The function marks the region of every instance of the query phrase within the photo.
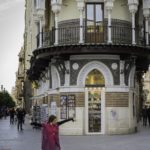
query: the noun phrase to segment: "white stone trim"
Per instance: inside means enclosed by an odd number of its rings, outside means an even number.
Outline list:
[[[31,98],[29,99],[34,100],[40,99],[46,96],[44,94],[40,94],[35,96],[34,96]]]
[[[83,87],[84,88],[80,87],[61,87],[59,90],[59,92],[85,92],[85,88]]]
[[[85,80],[89,72],[93,70],[93,69],[97,69],[98,70],[103,74],[105,81],[105,85],[106,87],[112,85],[113,85],[114,81],[113,80],[113,76],[110,70],[104,63],[96,61],[92,61],[92,62],[87,63],[80,71],[78,75],[77,81],[77,85],[80,86],[84,87],[85,85]]]
[[[104,0],[85,0],[85,2],[104,2]]]
[[[104,59],[115,60],[117,60],[115,59],[120,60],[120,56],[116,55],[72,55],[71,57],[70,55],[70,60],[78,60],[89,59],[87,60],[91,59],[89,60],[94,59]]]
[[[51,69],[52,83],[52,89],[54,89],[60,87],[60,78],[57,68],[53,65],[52,64]],[[55,85],[55,86],[54,87],[54,85]]]
[[[110,87],[106,87],[105,90],[107,92],[129,92],[129,90],[130,90],[128,86],[123,87],[119,86],[114,86]]]
[[[134,79],[136,67],[134,65],[130,71],[128,82],[129,87],[134,87]]]
[[[120,84],[121,86],[125,86],[125,77],[124,73],[125,65],[125,61],[120,60]]]
[[[58,89],[52,89],[48,90],[48,94],[61,93],[59,92],[64,93],[62,92],[66,93],[65,92],[67,93],[72,92],[85,92],[85,88],[83,87],[84,88],[78,87],[61,87]]]
[[[65,73],[65,86],[69,86],[70,82],[70,73]],[[66,69],[70,72],[70,61],[65,61],[65,65]]]
[[[104,134],[106,133],[106,113],[105,100],[105,88],[102,88],[101,95],[101,133]]]
[[[51,89],[47,91],[48,95],[55,94],[59,94],[59,90],[55,89]]]
[[[85,128],[85,132],[84,130],[85,134],[88,134],[88,89],[85,89],[85,106],[84,119],[85,125],[84,123]]]

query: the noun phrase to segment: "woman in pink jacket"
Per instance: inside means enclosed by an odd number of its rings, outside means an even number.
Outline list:
[[[59,140],[59,126],[67,122],[72,120],[73,121],[75,120],[72,118],[58,122],[57,123],[57,119],[56,116],[52,115],[49,118],[48,122],[43,124],[33,123],[31,124],[33,125],[37,125],[43,127],[42,130],[42,150],[61,150]]]

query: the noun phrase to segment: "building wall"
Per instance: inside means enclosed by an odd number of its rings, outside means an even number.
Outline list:
[[[129,11],[128,2],[127,0],[115,0],[114,3],[114,5],[112,13],[112,18],[115,19],[123,20],[131,22],[131,15]]]
[[[120,70],[122,61],[119,56],[97,55],[85,55],[79,56],[70,56],[69,66],[69,70],[70,74],[68,74],[62,75],[63,72],[61,72],[57,64],[53,64],[51,70],[53,83],[51,88],[48,88],[48,82],[43,82],[41,79],[39,89],[37,89],[37,95],[41,96],[43,92],[43,98],[46,92],[49,96],[49,106],[52,101],[56,101],[57,105],[57,115],[60,120],[60,96],[63,95],[73,94],[76,98],[76,123],[69,123],[61,127],[60,133],[67,135],[79,135],[86,134],[85,127],[86,129],[85,120],[86,115],[85,113],[87,110],[84,103],[88,101],[85,96],[85,79],[88,73],[93,69],[97,69],[103,73],[105,80],[105,90],[104,97],[105,105],[103,105],[104,115],[103,128],[102,134],[121,134],[135,132],[136,126],[136,111],[133,118],[133,107],[136,108],[136,101],[133,101],[133,92],[138,95],[138,91],[130,90],[134,85],[134,69],[133,64],[127,65],[126,60],[123,64],[125,65],[124,68],[128,69],[128,74],[124,73],[120,75]],[[66,79],[66,75],[69,77]],[[64,83],[61,86],[61,82]]]
[[[59,21],[61,21],[73,19],[78,19],[80,15],[79,11],[77,7],[77,2],[74,0],[66,0],[64,1],[63,2],[63,6],[62,4],[61,12],[59,14]],[[128,4],[127,0],[115,0],[113,9],[112,14],[112,18],[115,19],[123,20],[131,22],[131,15],[129,11]],[[107,12],[104,7],[104,18],[107,18]],[[83,15],[85,19],[85,12],[84,10],[84,15]],[[94,2],[92,1],[87,1],[90,2]],[[99,1],[94,1],[97,2],[101,2]],[[103,1],[102,3],[104,3]]]
[[[64,135],[81,135],[86,134],[86,124],[85,120],[87,111],[86,104],[88,100],[85,95],[86,95],[85,88],[85,79],[88,73],[93,69],[98,69],[103,75],[105,79],[105,85],[103,88],[105,89],[104,96],[104,102],[102,107],[103,113],[103,134],[124,134],[128,133],[135,132],[137,125],[136,118],[137,120],[137,114],[136,110],[138,103],[138,89],[134,86],[135,82],[135,65],[132,61],[134,60],[122,60],[119,55],[93,55],[73,55],[66,61],[55,62],[51,63],[48,69],[50,74],[46,82],[42,76],[39,80],[39,86],[35,93],[36,100],[38,105],[42,105],[44,97],[48,96],[49,113],[50,111],[50,105],[54,100],[57,104],[57,116],[60,120],[60,96],[66,94],[74,94],[76,97],[76,120],[74,123],[70,122],[66,124],[61,127],[60,133]],[[76,23],[79,25],[79,18],[80,14],[77,8],[77,2],[74,0],[64,0],[58,20],[59,20],[59,25],[60,27]],[[112,13],[112,23],[116,24],[115,19],[117,19],[125,24],[131,23],[131,15],[128,7],[127,0],[116,0],[114,3],[114,7]],[[27,41],[33,42],[32,45],[28,44],[28,49],[33,50],[36,48],[36,39],[37,29],[36,22],[40,21],[37,15],[34,16],[30,15],[34,18],[29,18],[26,20],[31,20],[31,23],[27,25],[32,27],[31,28],[32,37],[29,36]],[[54,15],[51,11],[50,20],[50,29],[54,24]],[[68,68],[69,73],[65,72],[61,67],[62,66]],[[107,14],[105,9],[105,18],[107,18]],[[100,2],[95,0],[94,2]],[[33,15],[34,11],[31,11]],[[90,0],[87,2],[91,2]],[[138,82],[137,85],[138,88]]]
[[[61,13],[59,15],[59,21],[61,21],[73,19],[79,18],[80,15],[78,10],[77,7],[77,2],[74,0],[67,0],[63,1],[63,3],[64,4],[61,9]]]
[[[145,102],[143,103],[149,106],[150,106],[150,71],[148,71],[144,74],[143,79],[143,85],[144,85],[143,89],[145,94],[145,99],[144,100]]]

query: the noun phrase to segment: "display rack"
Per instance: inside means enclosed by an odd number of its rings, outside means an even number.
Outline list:
[[[75,95],[61,95],[60,99],[61,103],[60,101],[61,108],[60,112],[61,110],[61,119],[65,119],[75,117],[76,111],[76,110]]]

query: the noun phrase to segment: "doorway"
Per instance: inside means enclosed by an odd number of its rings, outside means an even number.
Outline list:
[[[102,132],[102,124],[103,112],[102,112],[104,105],[103,107],[104,97],[104,87],[105,81],[103,76],[100,71],[96,70],[98,69],[94,69],[87,75],[85,83],[85,110],[86,122],[85,120],[86,128],[86,134],[101,134]]]

